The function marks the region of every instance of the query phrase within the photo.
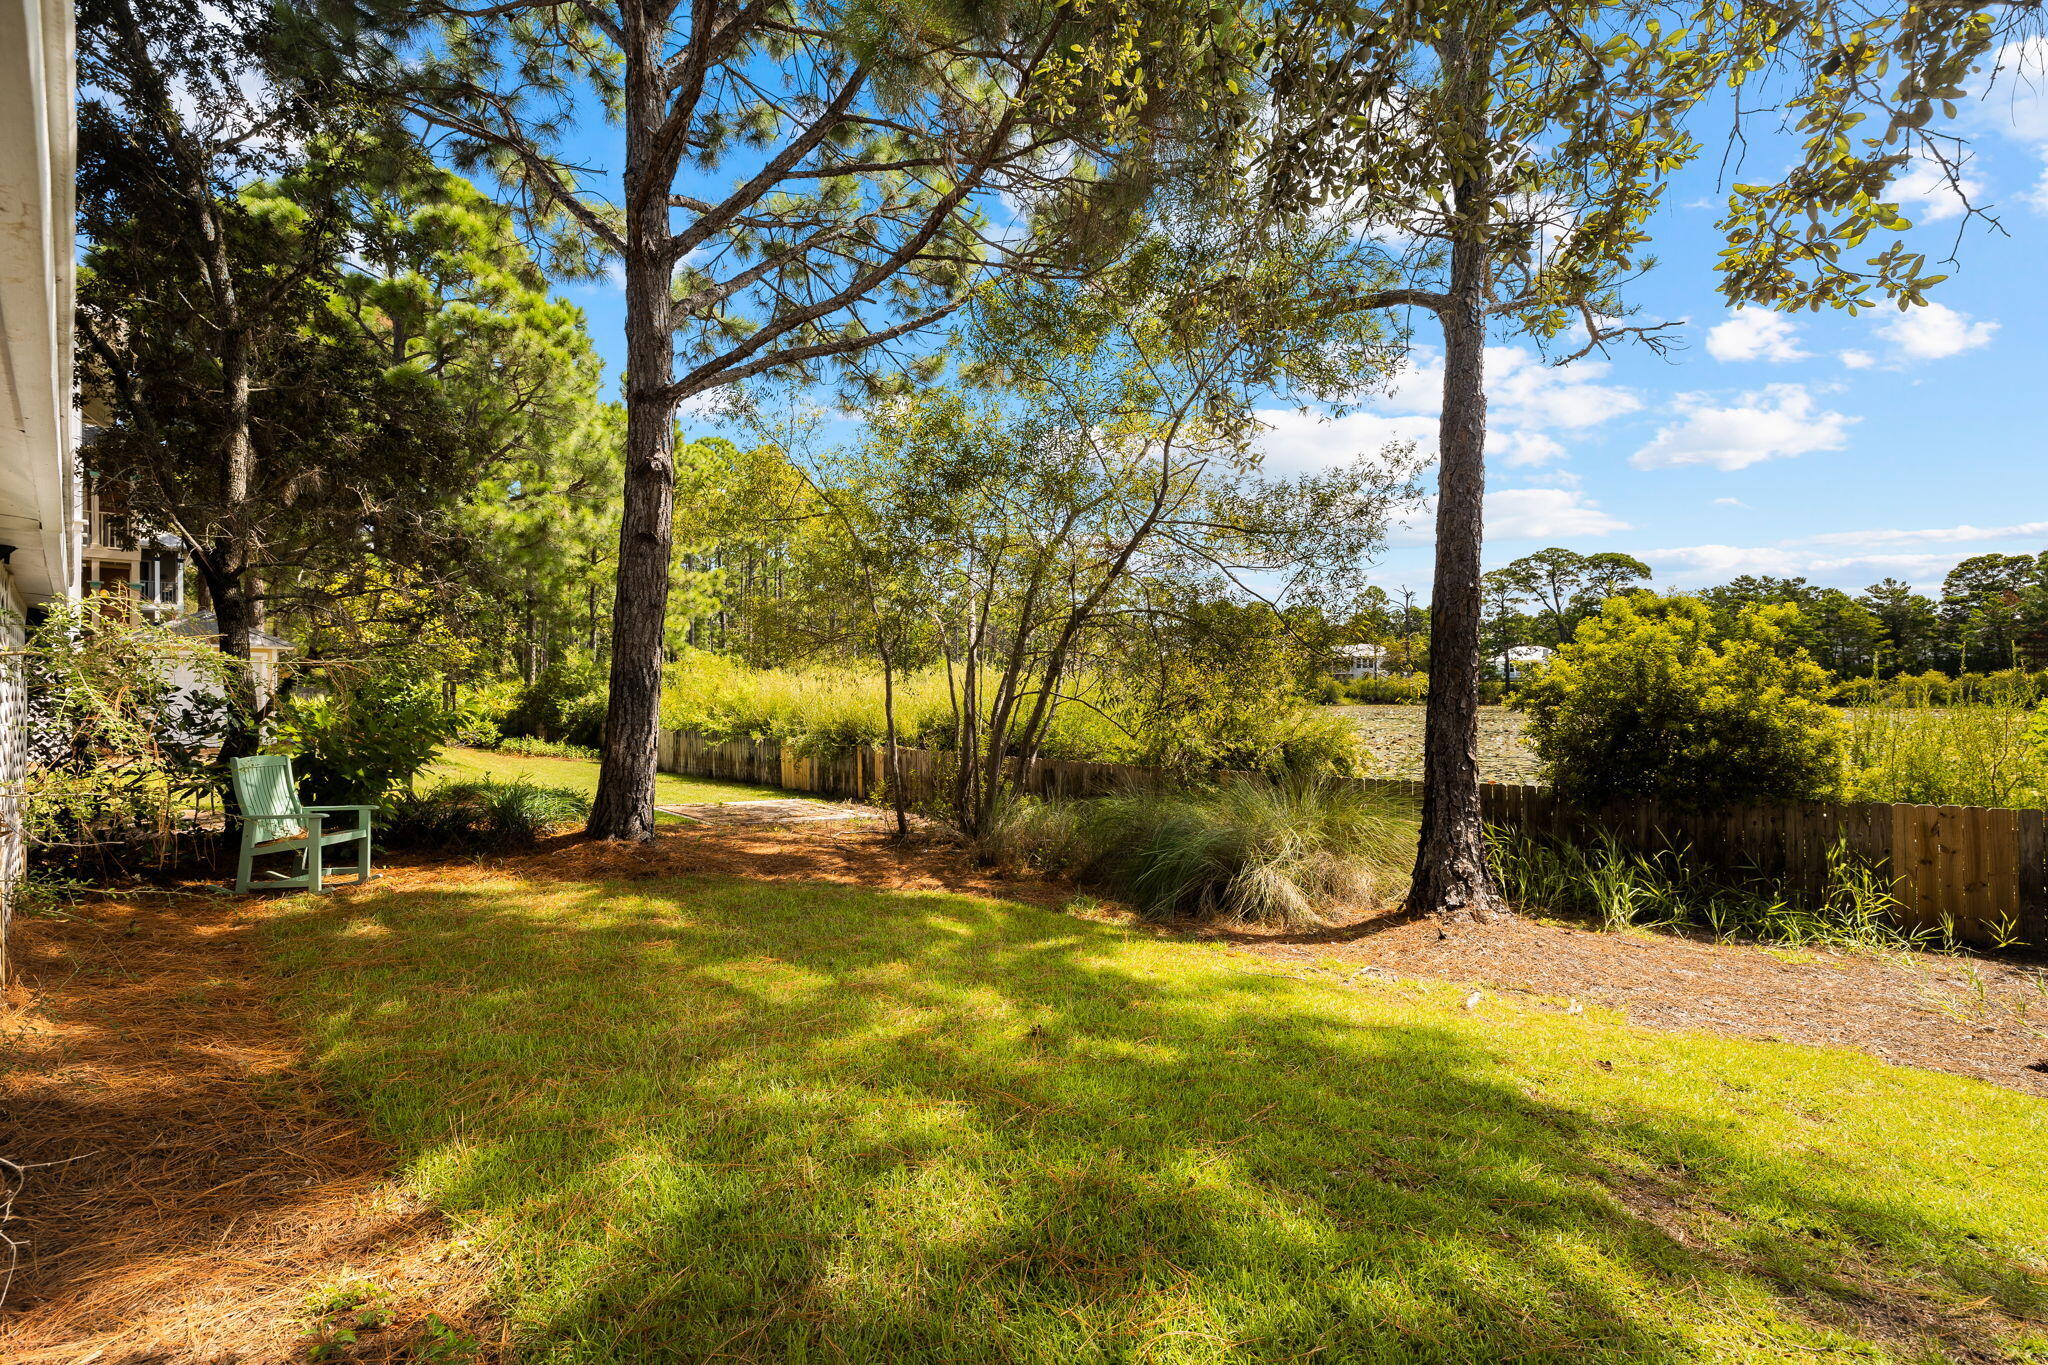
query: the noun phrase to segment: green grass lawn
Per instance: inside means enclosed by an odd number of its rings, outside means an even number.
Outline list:
[[[576,758],[532,757],[481,749],[452,747],[444,750],[424,775],[425,783],[477,780],[487,778],[506,781],[524,779],[539,785],[562,787],[594,795],[599,771],[596,761]],[[685,804],[763,799],[789,795],[781,790],[733,782],[660,773],[655,780],[658,804]]]
[[[1458,990],[1347,979],[1001,901],[717,879],[587,881],[506,879],[431,890],[388,889],[286,902],[270,945],[324,1074],[396,1148],[408,1178],[497,1260],[501,1298],[527,1360],[997,1363],[1665,1361],[2048,1359],[2048,1103],[1974,1081],[1887,1066],[1861,1055],[1634,1030],[1611,1016],[1463,1000]]]

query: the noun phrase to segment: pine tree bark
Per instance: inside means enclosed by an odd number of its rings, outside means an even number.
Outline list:
[[[625,104],[627,237],[624,263],[628,349],[626,463],[606,716],[598,787],[587,829],[595,837],[643,842],[653,839],[657,745],[673,531],[675,400],[669,396],[674,360],[669,249],[668,195],[654,138],[665,111],[659,61],[662,20],[647,5],[622,5],[626,28]]]
[[[1436,556],[1430,615],[1429,683],[1424,739],[1424,790],[1418,851],[1409,907],[1450,920],[1490,919],[1506,913],[1486,860],[1478,770],[1478,714],[1483,596],[1481,582],[1487,409],[1484,362],[1490,281],[1487,238],[1492,188],[1483,162],[1455,177],[1453,188],[1454,237],[1448,290],[1438,311],[1445,342],[1445,372],[1440,419]],[[1448,82],[1471,123],[1471,146],[1484,147],[1490,45],[1459,35],[1447,41],[1443,50]]]

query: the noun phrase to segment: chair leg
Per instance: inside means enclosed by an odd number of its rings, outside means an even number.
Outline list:
[[[313,894],[319,894],[323,891],[324,851],[318,839],[316,830],[313,838],[309,840],[306,852],[306,889]]]
[[[236,894],[249,894],[252,885],[254,853],[248,840],[244,838],[239,852],[236,882]]]
[[[355,862],[356,879],[359,883],[369,881],[372,876],[372,838],[367,823],[361,835],[355,842],[356,855]]]

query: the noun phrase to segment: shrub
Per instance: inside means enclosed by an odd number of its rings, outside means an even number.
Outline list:
[[[530,847],[556,827],[586,818],[591,804],[587,795],[568,789],[486,779],[438,786],[422,793],[397,792],[382,804],[377,819],[377,842],[388,848],[504,851]]]
[[[1337,684],[1343,701],[1350,704],[1422,704],[1426,702],[1427,678],[1421,674],[1404,676],[1362,677]]]
[[[607,692],[605,675],[593,661],[555,661],[548,664],[532,682],[523,688],[501,722],[502,735],[569,743],[594,748],[601,743]]]
[[[504,724],[517,702],[523,689],[516,680],[506,679],[488,683],[465,685],[458,690],[457,714],[450,737],[459,744],[480,748],[496,748],[505,732]]]
[[[505,739],[497,746],[500,752],[521,756],[578,759],[594,761],[600,758],[600,750],[579,745],[545,740],[522,738]]]
[[[1298,780],[1278,783],[1246,780],[1182,791],[1143,791],[1076,802],[1015,801],[1000,815],[980,849],[994,861],[1101,881],[1150,917],[1221,915],[1247,921],[1287,924],[1318,924],[1334,906],[1388,900],[1404,895],[1413,854],[1414,819],[1408,806],[1338,781]]]
[[[107,877],[172,866],[212,853],[216,843],[205,822],[191,818],[219,801],[220,771],[207,751],[227,727],[229,662],[219,651],[148,620],[130,620],[110,599],[67,601],[59,598],[29,630],[12,668],[23,689],[23,713],[7,718],[21,729],[27,748],[27,772],[18,775],[18,805],[0,817],[19,822],[33,868],[61,878],[75,872]]]
[[[394,788],[407,784],[430,763],[455,726],[455,718],[441,709],[438,680],[415,673],[389,669],[337,680],[336,690],[328,696],[288,700],[281,708],[273,749],[296,754],[299,782],[306,799],[317,804],[374,804]]]
[[[1587,808],[1637,798],[1704,808],[1743,802],[1818,798],[1838,790],[1841,782],[1844,726],[1825,704],[1828,676],[1805,652],[1787,641],[1784,627],[1794,609],[1775,605],[1747,607],[1725,631],[1717,628],[1709,606],[1695,598],[1639,595],[1611,598],[1546,665],[1536,670],[1516,700],[1530,715],[1528,742],[1558,794]]]
[[[1350,777],[1363,776],[1374,766],[1357,727],[1342,717],[1314,713],[1306,709],[1297,709],[1279,716],[1269,723],[1266,750],[1251,767],[1272,776],[1304,779],[1319,776]]]

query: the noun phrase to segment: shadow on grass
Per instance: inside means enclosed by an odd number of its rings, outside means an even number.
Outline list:
[[[2043,1308],[2041,1196],[2024,1177],[2048,1107],[1991,1088],[1824,1054],[1631,1032],[1605,1021],[1461,1014],[1443,995],[1384,986],[1355,992],[1292,980],[1215,949],[1166,943],[1004,902],[831,886],[683,880],[654,883],[521,883],[307,902],[277,928],[275,948],[329,1076],[405,1154],[413,1178],[494,1252],[512,1320],[538,1359],[584,1361],[1398,1361],[1806,1359],[1814,1350],[1998,1360]],[[1916,1135],[1930,1103],[1949,1107],[1958,1150],[1992,1149],[1992,1190]]]

